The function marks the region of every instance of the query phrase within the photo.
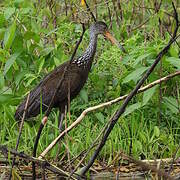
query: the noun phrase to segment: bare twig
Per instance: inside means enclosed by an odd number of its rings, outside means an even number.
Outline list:
[[[96,22],[96,19],[89,6],[90,5],[88,5],[86,0],[84,0],[85,4],[86,4],[87,10],[91,15],[94,21]]]
[[[54,173],[58,174],[59,175],[64,175],[68,177],[69,175],[69,174],[61,169],[45,160],[41,160],[37,158],[33,157],[32,157],[28,155],[23,152],[20,152],[20,153],[13,149],[9,149],[5,146],[4,145],[0,145],[0,151],[4,154],[9,155],[13,154],[11,155],[17,156],[23,159],[28,162],[34,162],[40,165],[41,167],[43,164],[44,168],[45,168],[49,170]],[[72,177],[73,180],[74,178],[74,180],[77,178]]]
[[[16,144],[15,150],[17,151],[18,149],[20,138],[22,133],[22,129],[24,124],[24,121],[27,109],[30,95],[30,92],[27,97],[25,106],[23,114],[21,121],[20,128],[19,127],[19,132]],[[15,157],[14,155],[12,163],[11,170],[9,178],[10,180],[12,175],[12,171],[15,161]]]
[[[143,169],[146,170],[150,170],[158,174],[158,176],[162,177],[169,180],[170,180],[174,179],[167,173],[165,171],[158,168],[155,167],[157,166],[151,165],[149,164],[140,160],[135,159],[131,156],[129,156],[125,154],[122,152],[121,151],[120,156],[122,156],[128,159],[138,165]]]
[[[114,0],[112,0],[114,10],[116,18],[116,22],[118,26],[119,27],[120,27],[119,16],[118,18],[117,8],[116,1]]]
[[[79,162],[72,172],[71,173],[69,179],[71,178],[71,177],[79,167],[87,156],[92,149],[96,146],[98,141],[102,135],[104,131],[108,126],[110,122],[111,121],[108,121],[97,137],[93,142],[86,152],[83,156],[83,157]]]
[[[83,30],[81,36],[79,40],[76,44],[75,48],[71,57],[70,62],[72,62],[75,56],[77,50],[83,38],[83,36],[86,30],[85,27],[84,23],[81,23],[82,25]]]
[[[77,119],[55,139],[52,142],[41,154],[38,158],[43,158],[56,144],[64,135],[70,131],[79,124],[88,113],[104,107],[109,106],[127,98],[128,94],[125,94],[127,95],[122,96],[110,101],[85,109]],[[139,93],[144,92],[144,91],[153,87],[161,82],[164,82],[176,76],[180,75],[180,71],[178,71],[174,73],[157,80],[139,89],[137,93]]]
[[[108,10],[108,13],[110,25],[110,30],[112,27],[112,20],[111,13],[109,5],[109,3],[110,2],[106,1],[106,6]]]
[[[154,62],[144,75],[137,84],[136,86],[131,92],[125,100],[121,107],[116,111],[115,115],[111,118],[111,122],[109,126],[104,133],[104,135],[99,144],[97,148],[90,159],[88,163],[82,170],[80,174],[83,175],[87,174],[86,173],[93,164],[99,153],[105,144],[107,139],[109,136],[109,135],[113,129],[119,118],[125,111],[126,108],[130,100],[137,94],[138,90],[143,84],[152,72],[163,56],[169,49],[173,42],[175,42],[177,32],[179,27],[178,22],[178,15],[175,7],[173,1],[172,4],[174,11],[174,17],[176,21],[176,26],[172,37],[169,41],[167,45],[160,51],[156,58]]]
[[[170,167],[168,173],[169,176],[170,174],[171,173],[173,169],[173,165],[175,161],[176,156],[180,148],[180,143],[176,149],[175,153],[173,155]]]

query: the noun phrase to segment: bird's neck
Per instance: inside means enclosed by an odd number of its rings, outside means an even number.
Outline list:
[[[83,58],[84,56],[84,60],[88,61],[92,59],[93,59],[94,56],[96,51],[97,43],[97,35],[96,35],[92,33],[90,35],[90,41],[88,46],[84,53]]]
[[[76,59],[74,62],[75,63],[79,66],[90,67],[91,67],[92,62],[96,51],[97,41],[97,35],[93,34],[95,33],[90,33],[90,40],[89,44],[87,48],[83,54],[83,55]]]

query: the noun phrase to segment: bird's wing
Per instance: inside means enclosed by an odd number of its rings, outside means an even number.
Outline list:
[[[43,78],[40,82],[30,93],[26,114],[25,118],[28,118],[36,116],[40,113],[40,109],[42,106],[42,112],[46,111],[49,105],[56,90],[56,88],[58,84],[61,79],[62,75],[64,72],[65,67],[67,67],[68,63],[69,62],[66,62],[55,69],[49,74]],[[79,73],[79,68],[74,68],[75,65],[70,65],[70,69],[68,69],[64,78],[61,86],[56,95],[52,103],[52,107],[59,106],[62,102],[67,100],[68,91],[69,83],[70,85],[70,90],[73,98],[77,95],[84,84],[82,80],[83,79],[82,74]],[[28,97],[26,97],[23,102],[19,105],[16,111],[15,118],[15,119],[19,119],[22,117],[27,98]]]
[[[29,97],[27,109],[25,118],[28,118],[33,117],[39,114],[40,112],[41,102],[42,104],[42,109],[44,112],[47,108],[49,104],[48,102],[50,101],[56,85],[56,82],[57,78],[61,78],[61,74],[63,73],[63,69],[64,69],[68,62],[63,63],[63,64],[56,68],[42,79],[38,85],[32,90],[31,91]],[[15,119],[21,119],[23,115],[25,107],[25,105],[27,100],[27,96],[26,96],[22,103],[19,105],[16,111],[15,115]]]

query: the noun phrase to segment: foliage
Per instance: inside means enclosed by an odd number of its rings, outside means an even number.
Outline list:
[[[81,29],[78,16],[85,11],[85,7],[80,5],[80,1],[70,1],[67,8],[64,3],[53,1],[54,6],[43,0],[39,1],[17,0],[6,1],[1,2],[0,19],[0,124],[0,142],[10,147],[14,148],[18,134],[18,124],[14,119],[14,113],[17,106],[29,91],[39,82],[42,77],[63,62],[70,58],[76,43],[76,40],[80,37]],[[144,1],[144,7],[152,7],[152,9],[144,9],[139,6],[139,1],[121,1],[121,10],[116,8],[119,20],[117,21],[115,14],[109,19],[107,7],[105,1],[89,2],[91,9],[97,10],[99,19],[112,24],[112,30],[116,38],[123,42],[128,54],[124,54],[117,48],[100,38],[98,42],[98,51],[88,81],[78,97],[71,104],[71,118],[67,117],[68,121],[68,125],[72,123],[84,109],[92,105],[98,104],[128,93],[134,86],[153,62],[157,54],[167,43],[170,37],[168,31],[164,28],[164,24],[171,33],[174,27],[173,19],[167,13],[171,14],[172,9],[170,1],[163,2],[160,10],[155,14],[153,1]],[[116,126],[101,153],[99,159],[110,162],[117,153],[122,150],[138,158],[160,158],[171,157],[179,143],[180,107],[180,77],[175,77],[167,82],[148,90],[142,94],[135,97]],[[49,156],[54,158],[58,154],[59,159],[65,153],[68,144],[71,158],[78,155],[81,151],[88,148],[119,105],[113,105],[113,106],[90,114],[85,118],[81,125],[72,131],[67,138],[68,141],[62,141],[63,145],[59,153],[58,145],[50,152]],[[172,47],[152,74],[146,83],[149,83],[161,77],[180,69],[179,47],[175,42]],[[31,153],[34,141],[40,121],[38,116],[35,121],[25,122],[21,139],[19,150]],[[57,127],[58,121],[58,112],[53,110],[47,125],[43,131],[38,150],[38,154],[60,133]],[[88,43],[88,31],[87,31],[77,53],[82,54]],[[108,5],[111,13],[115,10],[111,0]],[[146,20],[148,18],[148,22],[138,28],[135,28]],[[88,21],[90,16],[86,14],[83,21]],[[163,24],[158,24],[160,19]],[[121,11],[124,12],[121,19]]]

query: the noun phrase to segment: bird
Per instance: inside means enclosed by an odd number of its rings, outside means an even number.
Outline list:
[[[92,64],[95,55],[97,44],[98,35],[100,34],[105,36],[105,38],[110,40],[114,44],[124,50],[120,44],[113,36],[109,31],[107,24],[102,21],[98,21],[90,26],[89,36],[90,34],[90,41],[88,46],[83,54],[77,58],[74,58],[70,63],[70,60],[65,62],[57,67],[44,77],[36,87],[30,91],[29,98],[24,119],[28,119],[36,116],[41,113],[41,107],[43,113],[47,110],[52,98],[57,85],[63,74],[65,69],[67,68],[67,71],[64,76],[61,86],[58,90],[53,100],[52,104],[52,108],[59,108],[59,118],[58,125],[60,130],[62,128],[62,124],[65,114],[65,108],[68,104],[68,96],[70,93],[70,101],[75,98],[83,87],[87,80]],[[15,114],[15,120],[21,120],[24,112],[27,99],[27,95],[17,108]],[[68,87],[70,92],[68,95]]]

